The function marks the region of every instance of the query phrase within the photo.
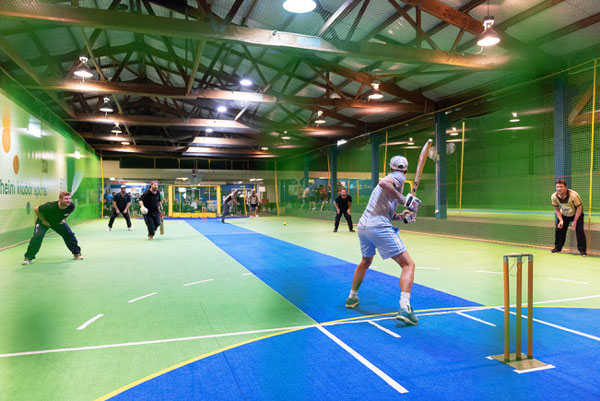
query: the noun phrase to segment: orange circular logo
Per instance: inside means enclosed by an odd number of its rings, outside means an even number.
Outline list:
[[[2,142],[4,151],[7,153],[9,152],[11,145],[10,128],[8,127],[3,127],[2,138]]]
[[[16,175],[17,173],[18,175],[19,167],[19,159],[17,155],[15,155],[13,159],[13,169]]]

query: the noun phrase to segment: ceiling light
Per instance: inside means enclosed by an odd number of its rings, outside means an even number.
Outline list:
[[[265,146],[260,148],[262,151],[267,151],[269,148]]]
[[[458,131],[454,131],[450,133],[450,136],[458,136],[459,134],[459,132]]]
[[[208,128],[204,131],[207,133],[212,133],[213,131],[213,129],[212,128]]]
[[[91,70],[87,64],[88,58],[84,56],[80,56],[82,57],[79,57],[80,62],[76,69],[74,71],[74,75],[80,78],[82,78],[82,82],[84,82],[85,78],[89,78],[93,77],[93,74]]]
[[[315,119],[314,123],[318,125],[321,124],[325,124],[326,122],[327,121],[323,118],[322,117],[323,112],[322,110],[318,110],[317,113],[317,119]]]
[[[519,120],[518,115],[516,112],[513,112],[511,113],[513,118],[510,119],[509,122],[514,122],[512,123],[520,122],[520,118]]]
[[[383,94],[380,92],[379,87],[380,84],[378,83],[372,83],[371,85],[374,91],[374,92],[367,97],[371,100],[378,100],[383,98]]]
[[[315,9],[316,5],[315,1],[311,0],[287,0],[283,3],[283,7],[286,11],[294,13],[306,13],[311,11]]]
[[[289,140],[292,138],[289,136],[282,136],[281,139],[285,140]]]
[[[248,87],[246,86],[248,86],[252,85],[252,81],[251,80],[247,78],[244,78],[240,80],[240,85]]]
[[[76,150],[74,153],[74,157],[77,159],[80,159],[81,157],[81,156],[80,152]]]
[[[111,130],[111,133],[118,135],[122,133],[121,127],[120,129],[119,124],[118,122],[115,122],[115,124]]]
[[[340,146],[348,142],[346,141],[348,140],[342,139],[341,139],[337,141],[337,146]]]
[[[122,144],[120,145],[128,146],[126,145],[130,145],[130,142],[124,141],[120,143]]]
[[[107,97],[102,98],[104,102],[101,106],[99,110],[102,112],[106,113],[104,114],[111,113],[114,111],[110,105],[109,100],[111,100]]]
[[[227,111],[227,108],[224,106],[218,106],[217,111],[221,113],[223,113]]]
[[[490,16],[486,16],[483,23],[484,30],[477,40],[477,45],[484,47],[492,46],[498,44],[501,40],[498,34],[492,27],[494,23],[494,17]]]

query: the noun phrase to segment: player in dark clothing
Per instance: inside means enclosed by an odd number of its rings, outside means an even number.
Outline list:
[[[107,231],[111,231],[113,223],[118,214],[121,213],[125,219],[127,224],[128,230],[131,231],[131,222],[128,210],[131,203],[131,199],[130,195],[126,191],[126,185],[122,185],[120,192],[116,194],[113,198],[112,204],[113,208],[112,210],[112,214],[109,221]]]
[[[150,189],[145,191],[139,200],[140,210],[144,216],[144,218],[148,231],[148,239],[152,240],[155,234],[156,230],[160,226],[161,222],[160,215],[162,210],[160,193],[158,189],[158,183],[152,180]]]
[[[50,227],[62,237],[66,245],[73,254],[75,259],[79,260],[83,259],[77,240],[74,234],[66,223],[66,218],[74,211],[75,206],[71,201],[71,194],[68,192],[60,192],[58,201],[48,202],[34,208],[37,218],[34,230],[34,234],[30,241],[22,264],[27,265],[31,263],[34,259],[41,246],[44,236]]]
[[[342,214],[343,214],[348,224],[349,230],[350,232],[354,232],[353,225],[350,213],[351,203],[352,205],[352,199],[350,195],[347,195],[347,189],[342,189],[340,195],[335,199],[334,204],[336,208],[337,212],[335,220],[334,232],[337,232]]]
[[[231,192],[225,199],[223,202],[222,208],[222,212],[221,221],[223,224],[225,221],[225,217],[231,210],[232,203],[239,204],[236,199],[237,192],[238,190],[234,188]]]

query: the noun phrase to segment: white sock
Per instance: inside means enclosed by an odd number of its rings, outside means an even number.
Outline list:
[[[351,297],[355,297],[357,296],[357,292],[359,291],[351,290],[349,296],[349,297],[353,298]]]
[[[400,303],[400,307],[405,310],[409,310],[410,306],[410,292],[401,292],[401,295],[399,303]]]

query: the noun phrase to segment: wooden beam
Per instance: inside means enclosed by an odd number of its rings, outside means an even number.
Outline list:
[[[306,53],[320,53],[338,56],[401,62],[432,63],[464,66],[474,68],[496,68],[507,63],[511,59],[507,56],[494,57],[490,56],[452,54],[436,50],[411,48],[403,46],[374,43],[352,42],[344,43],[342,47],[338,47],[319,37],[292,33],[227,25],[222,32],[215,32],[209,24],[199,21],[174,20],[170,18],[147,15],[137,15],[108,10],[68,7],[56,5],[48,5],[42,8],[23,3],[19,5],[3,2],[0,5],[0,15],[4,17],[45,21],[51,21],[64,26],[77,26],[133,32],[138,33],[201,40],[212,40],[221,42],[240,43]]]

